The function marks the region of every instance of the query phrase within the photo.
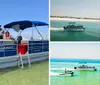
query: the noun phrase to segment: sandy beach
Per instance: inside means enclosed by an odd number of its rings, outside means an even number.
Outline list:
[[[100,20],[96,20],[86,19],[78,19],[66,18],[50,18],[50,20],[54,20],[67,21],[76,21],[89,22],[100,22]]]

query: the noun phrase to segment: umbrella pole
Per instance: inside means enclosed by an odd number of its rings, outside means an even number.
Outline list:
[[[32,29],[32,41],[33,39],[33,27]]]
[[[35,27],[39,35],[41,36],[42,40],[44,40],[43,36],[42,35],[39,31],[35,25]]]
[[[42,40],[42,53],[44,49],[43,39],[44,41],[44,39],[42,35],[39,31],[35,25],[35,27],[39,35],[41,36]]]
[[[15,39],[20,35],[22,31],[20,31],[20,32],[15,38]]]

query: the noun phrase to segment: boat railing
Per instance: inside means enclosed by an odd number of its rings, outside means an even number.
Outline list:
[[[93,66],[80,66],[77,68],[96,68]]]
[[[22,54],[23,55],[27,53],[29,54],[36,53],[46,52],[49,51],[49,41],[45,40],[41,41],[28,41],[28,43],[26,44],[5,44],[4,41],[0,41],[0,58],[3,57],[15,56],[19,54]]]
[[[49,41],[45,40],[41,41],[29,41],[28,44],[29,42],[28,52],[29,54],[36,53],[49,51]]]
[[[17,44],[5,44],[4,41],[0,41],[0,57],[4,57],[13,56],[17,55]],[[8,40],[8,42],[9,42],[9,41]]]

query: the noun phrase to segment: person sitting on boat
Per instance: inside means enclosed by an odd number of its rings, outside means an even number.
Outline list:
[[[20,44],[21,44],[22,38],[22,36],[18,36],[17,39],[17,43]]]
[[[0,26],[0,31],[2,31],[1,24]]]
[[[65,69],[65,75],[67,72],[66,67]]]
[[[0,26],[0,39],[3,39],[4,31],[1,27],[1,24]]]
[[[4,34],[4,39],[12,39],[12,37],[8,31],[7,30]]]

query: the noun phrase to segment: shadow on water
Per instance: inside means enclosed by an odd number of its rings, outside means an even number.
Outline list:
[[[80,74],[85,75],[87,75],[91,73],[93,74],[98,73],[100,73],[100,70],[94,71],[95,70],[90,70],[82,71],[82,70],[77,72],[79,73],[77,74],[82,75]]]
[[[0,74],[2,74],[12,71],[20,69],[17,67],[8,67],[6,68],[1,68],[0,70]]]
[[[75,77],[79,76],[79,74],[75,74],[71,77]]]
[[[4,74],[10,72],[17,70],[25,70],[30,69],[32,67],[29,68],[28,65],[29,64],[24,64],[24,68],[21,68],[17,66],[13,67],[1,68],[0,70],[0,74]],[[49,59],[43,61],[39,61],[33,62],[31,64],[32,66],[37,65],[43,63],[44,63]]]
[[[57,76],[61,78],[63,77],[66,78],[66,77],[70,78],[71,77],[75,77],[79,76],[79,74],[75,74],[71,76]]]

